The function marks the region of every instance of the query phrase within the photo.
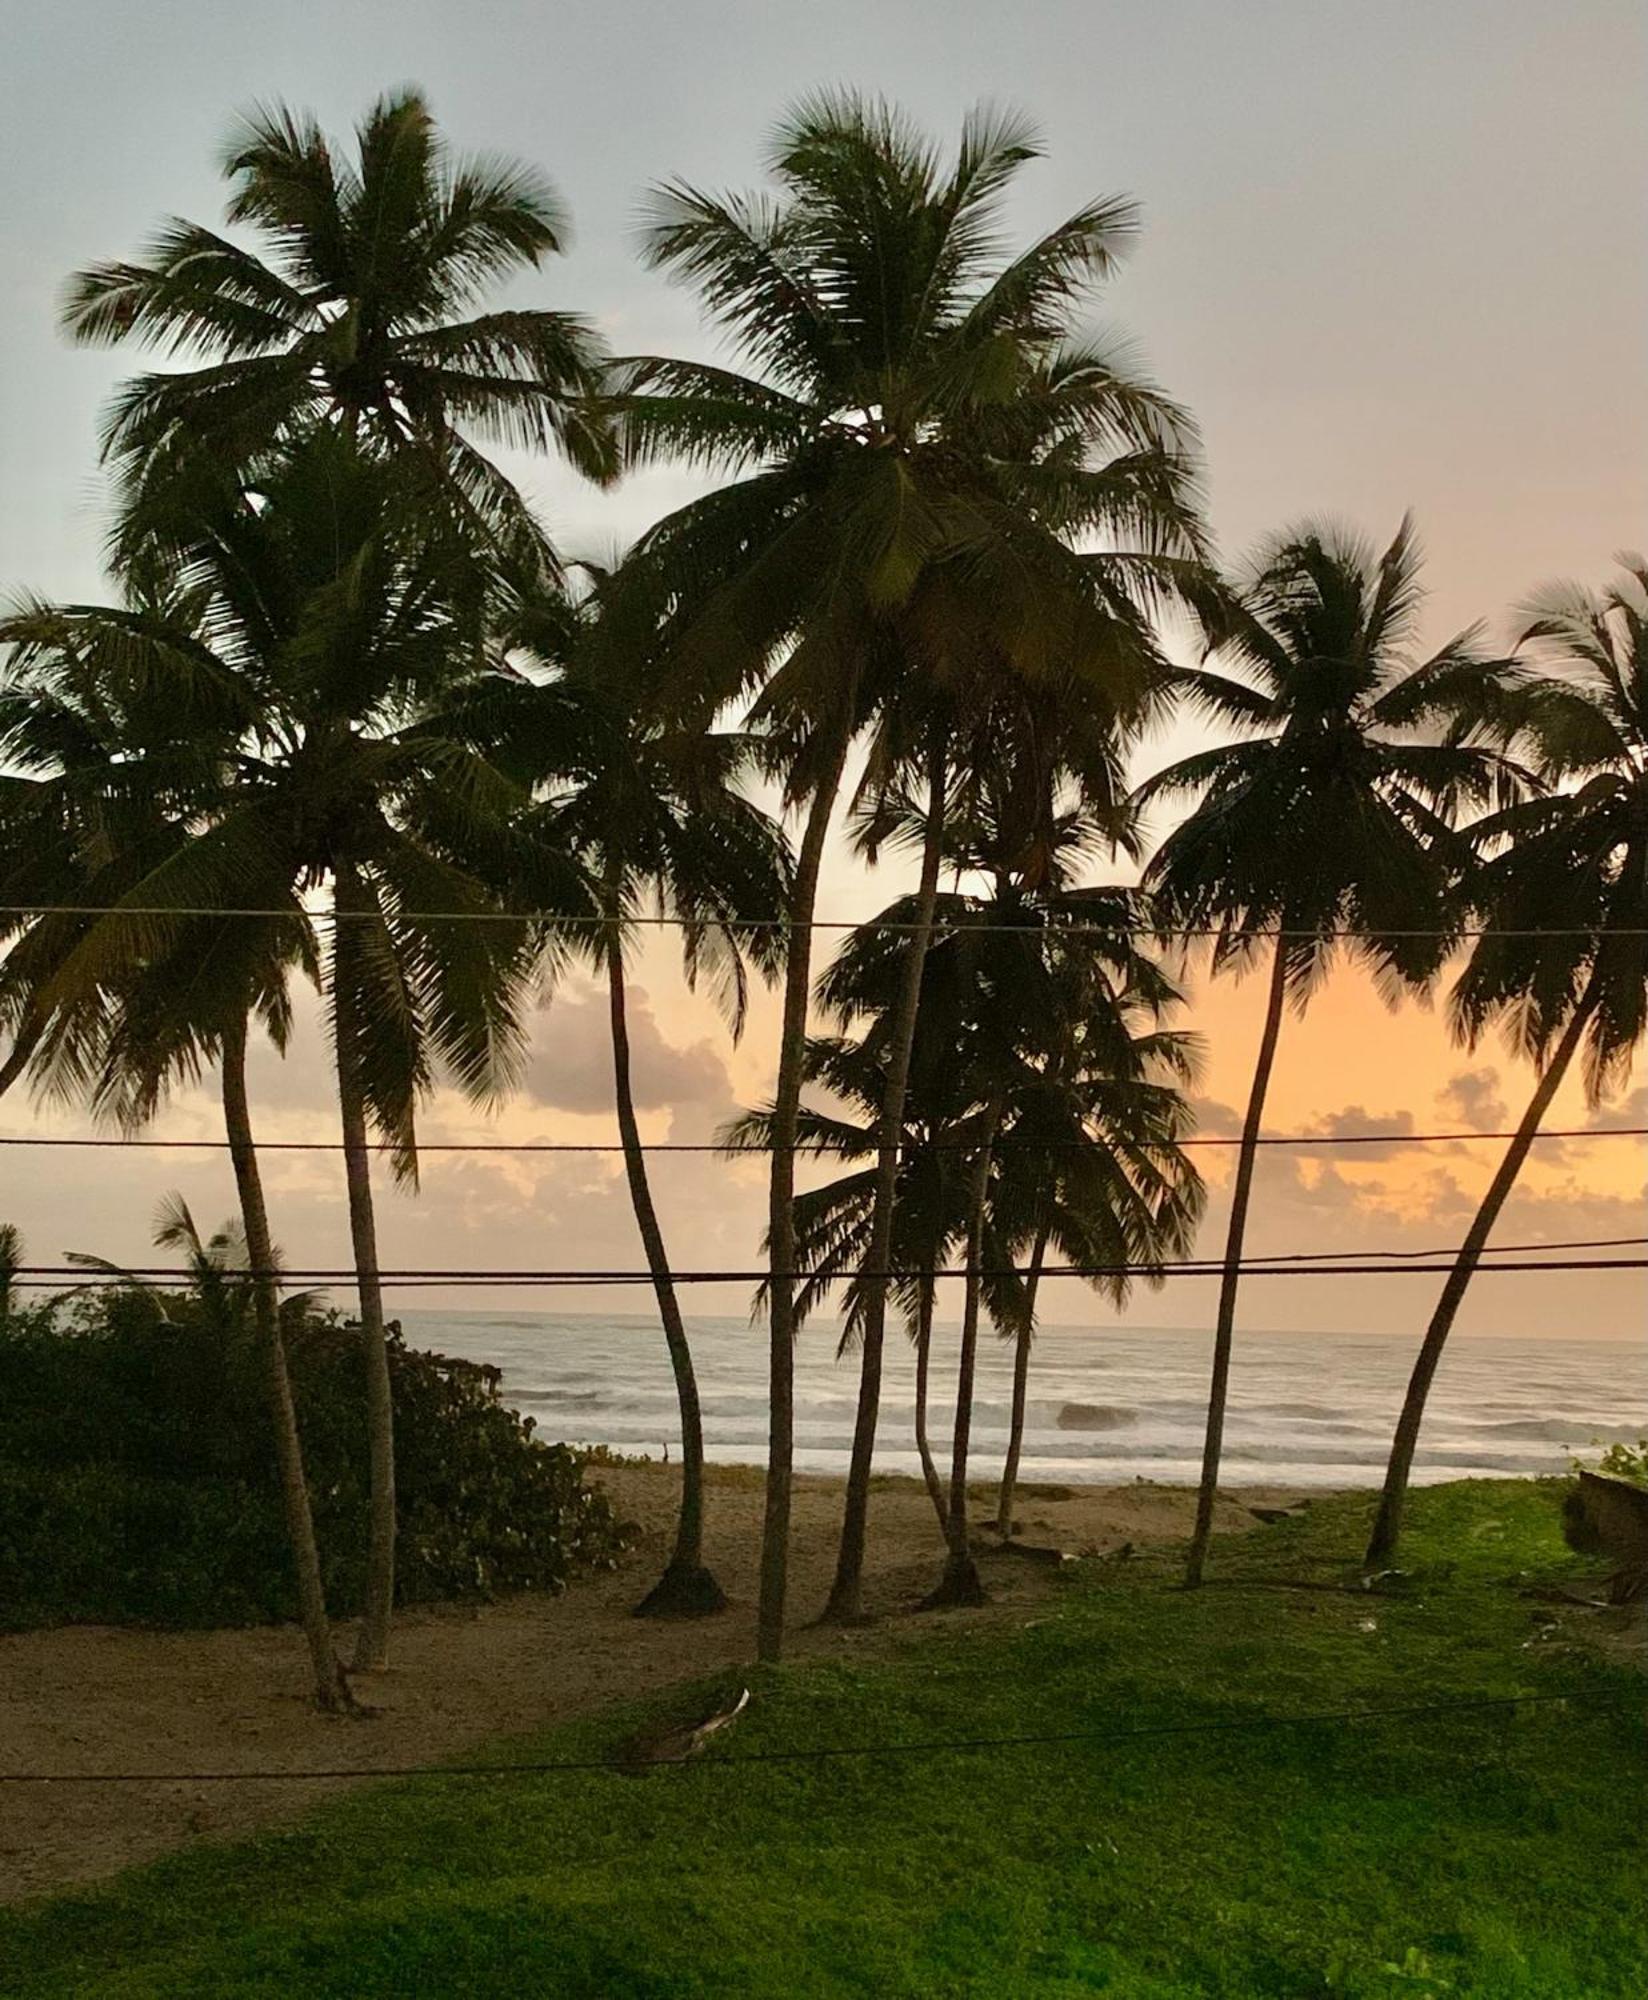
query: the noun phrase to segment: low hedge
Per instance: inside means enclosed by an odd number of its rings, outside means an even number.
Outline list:
[[[0,1627],[86,1621],[191,1626],[256,1623],[296,1614],[260,1362],[244,1300],[160,1295],[122,1288],[88,1297],[66,1310],[41,1308],[0,1317]],[[487,1597],[525,1588],[558,1590],[577,1572],[612,1566],[627,1537],[605,1497],[585,1485],[582,1458],[564,1445],[544,1443],[499,1397],[497,1370],[406,1346],[396,1332],[389,1351],[396,1424],[399,1536],[397,1596],[404,1603]],[[329,1603],[341,1615],[358,1607],[366,1566],[368,1474],[359,1329],[296,1304],[283,1317]]]

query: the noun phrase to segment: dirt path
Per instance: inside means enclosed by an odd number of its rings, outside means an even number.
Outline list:
[[[560,1598],[526,1597],[478,1610],[409,1612],[397,1622],[392,1671],[364,1689],[381,1714],[365,1723],[324,1719],[306,1701],[301,1642],[287,1627],[172,1634],[86,1626],[0,1637],[0,1768],[16,1771],[220,1770],[391,1765],[448,1759],[498,1733],[529,1730],[750,1659],[762,1495],[759,1475],[742,1468],[712,1469],[707,1556],[735,1603],[724,1617],[682,1624],[632,1619],[629,1610],[662,1561],[677,1488],[670,1467],[606,1469],[599,1477],[644,1534],[623,1572],[576,1587]],[[0,1901],[94,1879],[199,1839],[228,1837],[299,1816],[339,1782],[248,1780],[240,1784],[0,1785]],[[936,1579],[940,1550],[929,1500],[916,1482],[887,1482],[875,1496],[865,1598],[877,1622],[853,1633],[808,1627],[830,1584],[839,1519],[839,1483],[808,1477],[797,1482],[792,1569],[793,1656],[887,1652],[934,1626],[909,1608]],[[1118,1489],[1022,1488],[1025,1539],[1084,1553],[1184,1535],[1190,1526],[1192,1494],[1142,1483]],[[986,1567],[994,1602],[982,1611],[942,1614],[974,1625],[1019,1617],[1049,1590],[1050,1569],[997,1555]],[[1240,1499],[1221,1501],[1221,1528],[1249,1527],[1254,1519]]]

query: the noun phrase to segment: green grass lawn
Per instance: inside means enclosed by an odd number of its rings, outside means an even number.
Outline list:
[[[1584,1612],[1556,1613],[1518,1585],[1572,1574],[1550,1485],[1455,1485],[1416,1496],[1400,1595],[1287,1587],[1349,1578],[1368,1503],[1339,1501],[1215,1551],[1217,1584],[1185,1596],[1166,1557],[1088,1565],[1028,1629],[990,1634],[935,1616],[918,1642],[877,1664],[799,1666],[759,1677],[752,1710],[705,1763],[634,1779],[606,1772],[407,1782],[354,1794],[292,1829],[232,1847],[206,1847],[85,1892],[0,1916],[0,1990],[17,1995],[293,1996],[1078,1995],[1570,1996],[1575,2000],[1648,1995],[1648,1864],[1642,1676],[1592,1650]],[[894,1758],[732,1766],[747,1754],[795,1748],[1065,1731],[1122,1732],[1178,1723],[1255,1723],[1257,1728]],[[1565,1693],[1574,1704],[1277,1728],[1275,1717],[1508,1693]],[[635,1711],[497,1747],[500,1759],[607,1755],[637,1720]]]

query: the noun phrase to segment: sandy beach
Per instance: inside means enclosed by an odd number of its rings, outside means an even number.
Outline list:
[[[760,1473],[745,1467],[711,1468],[706,1553],[733,1602],[724,1616],[686,1623],[634,1620],[630,1609],[663,1561],[679,1477],[669,1465],[603,1467],[597,1477],[642,1532],[620,1572],[576,1585],[561,1597],[522,1596],[496,1605],[406,1612],[397,1622],[392,1671],[359,1687],[380,1713],[364,1722],[325,1719],[308,1704],[301,1640],[291,1627],[172,1633],[98,1627],[62,1628],[0,1637],[0,1734],[5,1769],[46,1773],[382,1767],[454,1758],[500,1733],[530,1730],[741,1663],[752,1656],[762,1493]],[[250,1781],[231,1783],[0,1786],[0,1898],[12,1900],[87,1881],[195,1841],[226,1838],[294,1818],[347,1781]],[[866,1597],[872,1623],[850,1632],[813,1626],[832,1573],[840,1504],[839,1481],[804,1477],[797,1484],[792,1563],[792,1657],[896,1652],[944,1619],[953,1626],[1025,1618],[1054,1586],[1052,1568],[996,1553],[981,1558],[992,1602],[981,1610],[922,1615],[913,1608],[936,1577],[941,1552],[929,1499],[914,1481],[880,1483],[872,1506]],[[1141,1482],[1119,1488],[1021,1486],[1019,1514],[1025,1540],[1082,1555],[1177,1538],[1189,1529],[1191,1493]],[[1220,1500],[1222,1531],[1256,1526],[1251,1509],[1281,1489],[1244,1489]]]

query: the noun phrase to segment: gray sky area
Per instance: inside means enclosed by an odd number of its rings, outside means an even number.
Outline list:
[[[100,590],[96,412],[135,357],[70,350],[53,326],[59,285],[76,264],[133,253],[168,210],[217,223],[224,193],[214,162],[234,111],[262,98],[308,106],[341,134],[384,88],[419,82],[455,145],[524,156],[549,171],[573,211],[574,251],[517,295],[594,314],[618,350],[703,351],[691,302],[642,270],[632,252],[638,197],[657,178],[746,187],[759,179],[763,133],[790,99],[843,83],[894,97],[942,139],[980,97],[1011,103],[1040,121],[1049,157],[1025,176],[1014,229],[1028,235],[1100,193],[1131,192],[1145,211],[1141,244],[1102,312],[1204,427],[1212,523],[1227,552],[1303,513],[1331,513],[1386,537],[1411,505],[1430,555],[1430,638],[1509,607],[1555,574],[1600,582],[1616,547],[1648,543],[1648,12],[1635,0],[1164,0],[797,4],[300,0],[254,8],[198,0],[0,5],[0,589],[80,597]],[[580,1166],[532,1180],[480,1163],[433,1168],[423,1204],[389,1203],[387,1256],[542,1263],[572,1242],[628,1259],[635,1247],[617,1183]],[[1316,1030],[1277,1080],[1284,1109],[1411,1106],[1424,1121],[1466,1066],[1434,1018],[1399,1041]],[[1307,1163],[1276,1191],[1265,1246],[1446,1240],[1479,1170],[1369,1193]],[[135,1254],[161,1167],[44,1161],[0,1203],[44,1254],[69,1244]],[[675,1136],[697,1136],[760,1089],[770,1025],[763,1012],[734,1060],[707,1012],[659,975],[647,1028],[677,1106]],[[599,496],[549,467],[518,467],[568,550],[608,551],[692,488],[664,473]],[[715,1182],[701,1162],[665,1178],[688,1260],[753,1256],[761,1193],[752,1168]],[[535,1096],[510,1116],[512,1137],[589,1128],[589,1069],[605,1058],[575,996]],[[1590,1177],[1584,1158],[1530,1192],[1523,1228],[1589,1234],[1640,1208],[1638,1168]],[[343,1252],[342,1204],[328,1174],[282,1167],[288,1247],[305,1257]],[[308,1039],[306,1076],[268,1069],[264,1100],[287,1133],[328,1131],[318,1037]],[[1212,1096],[1238,1102],[1253,1039],[1250,995],[1209,1016]],[[1266,1316],[1276,1323],[1366,1323],[1368,1312],[1299,1285]],[[226,1175],[178,1168],[210,1215],[228,1210]],[[1150,1307],[1156,1319],[1190,1320],[1208,1303],[1188,1292]],[[1598,1316],[1623,1325],[1624,1290],[1597,1301]],[[212,1129],[204,1097],[173,1129]],[[1524,1332],[1540,1319],[1532,1299],[1511,1317]],[[27,1125],[22,1103],[4,1106],[4,1130]]]
[[[1230,549],[1302,510],[1329,510],[1384,529],[1413,504],[1434,559],[1438,619],[1491,615],[1550,572],[1592,573],[1648,514],[1648,192],[1642,112],[1648,93],[1648,15],[1635,0],[1240,0],[1033,0],[1017,7],[901,0],[792,4],[500,4],[500,0],[297,0],[256,8],[197,1],[6,3],[0,128],[5,164],[0,407],[0,582],[82,592],[97,582],[96,408],[126,359],[68,350],[53,330],[56,290],[76,263],[131,252],[166,210],[218,220],[217,150],[235,109],[272,96],[312,107],[331,129],[346,129],[382,88],[418,81],[457,144],[524,155],[550,171],[573,210],[576,246],[531,292],[598,315],[619,348],[685,350],[699,340],[690,303],[638,268],[630,238],[639,193],[660,176],[742,186],[757,176],[764,130],[792,97],[843,82],[894,96],[940,135],[984,96],[1018,105],[1041,122],[1050,157],[1025,179],[1023,228],[1047,224],[1098,192],[1129,191],[1144,204],[1145,236],[1107,308],[1157,375],[1204,423],[1215,526]],[[629,533],[674,496],[663,479],[602,499],[540,472],[539,488],[566,539],[599,545]]]

